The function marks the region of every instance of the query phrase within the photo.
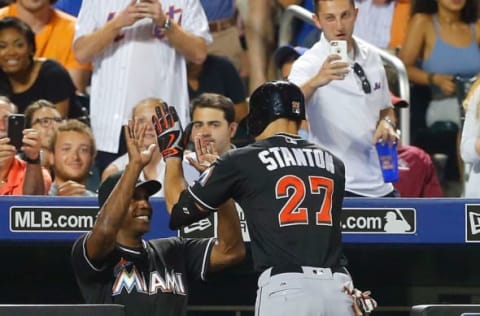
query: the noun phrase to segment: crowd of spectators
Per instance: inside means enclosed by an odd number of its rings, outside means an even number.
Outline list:
[[[299,128],[299,136],[319,145],[341,159],[345,167],[345,197],[480,197],[480,77],[480,40],[479,5],[477,0],[341,0],[327,1],[305,0],[82,0],[0,1],[0,90],[0,195],[99,196],[101,212],[93,229],[76,243],[74,249],[74,267],[84,295],[89,288],[91,279],[103,273],[98,267],[108,263],[108,271],[114,270],[121,241],[136,249],[142,248],[142,235],[150,230],[149,196],[164,198],[177,181],[194,184],[208,164],[196,149],[205,147],[217,158],[231,150],[251,143],[244,121],[249,112],[249,95],[264,83],[276,78],[290,81],[300,88],[306,100],[306,116]],[[227,244],[202,241],[187,254],[196,274],[219,269],[238,261],[244,254],[238,236],[238,222],[230,201],[223,206],[228,209],[218,236],[234,244],[235,256],[229,257]],[[159,117],[159,107],[175,110],[189,137],[189,148],[181,158],[185,178],[165,179],[166,159],[158,149],[160,142],[151,117]],[[399,57],[406,67],[413,97],[410,103],[395,97],[396,87],[378,52],[364,41]],[[290,45],[278,47],[278,34],[283,12],[291,5],[299,5],[314,12],[312,24],[297,20],[292,24]],[[380,142],[398,147],[399,180],[394,183],[384,181],[375,145]],[[20,151],[10,143],[8,120],[14,114],[24,114],[25,122]],[[408,107],[411,114],[411,144],[400,143],[399,107]],[[346,41],[346,57],[332,54],[331,42],[338,39]],[[203,250],[210,261],[205,267],[199,257],[192,258]],[[446,166],[438,163],[438,153],[447,156]],[[132,215],[137,209],[148,210],[146,214]],[[119,252],[131,252],[128,247]]]
[[[148,122],[155,103],[162,102],[175,106],[184,124],[190,122],[190,101],[204,93],[215,93],[230,98],[235,105],[236,134],[232,139],[233,145],[242,146],[250,143],[242,119],[248,114],[248,96],[260,83],[277,78],[287,78],[303,86],[321,68],[321,64],[314,66],[307,62],[310,48],[318,43],[328,42],[329,21],[322,21],[322,15],[314,16],[314,25],[301,20],[292,23],[291,45],[275,51],[283,12],[293,3],[315,12],[319,4],[312,0],[247,1],[243,0],[153,1],[134,2],[112,1],[100,4],[95,1],[44,0],[38,1],[0,1],[0,94],[26,116],[26,128],[33,128],[40,136],[40,165],[47,170],[55,184],[56,171],[52,163],[51,140],[57,128],[64,125],[66,119],[78,118],[90,126],[97,151],[86,175],[89,182],[79,181],[86,191],[95,193],[99,182],[126,165],[125,146],[120,127],[130,118],[137,119],[137,109],[140,119]],[[466,174],[471,173],[471,163],[463,167],[459,145],[463,126],[460,91],[463,82],[476,76],[480,69],[480,32],[477,3],[469,0],[453,4],[446,0],[354,0],[357,10],[352,19],[352,34],[399,57],[405,63],[412,86],[411,119],[411,145],[423,155],[421,160],[436,166],[432,172],[438,177],[447,196],[462,196]],[[325,90],[352,80],[364,85],[363,77],[373,86],[378,82],[372,71],[353,54],[345,66],[342,80],[335,79],[320,90],[328,102],[332,95]],[[380,109],[389,110],[368,118],[378,130],[372,135],[386,135],[378,129],[399,119],[392,110],[387,90],[396,91],[395,82],[386,83],[386,77],[379,78],[384,96],[379,99],[365,92],[366,104],[375,99]],[[326,143],[325,124],[319,124],[312,106],[309,119],[302,125],[301,136]],[[144,170],[145,179],[162,179],[162,158],[157,156]],[[350,189],[362,196],[398,195],[397,186],[384,183],[385,189],[375,194],[365,193],[354,186]],[[442,137],[448,127],[454,130],[439,147],[432,146],[436,137]],[[336,147],[348,144],[336,133],[330,141]],[[360,179],[368,173],[363,168],[358,175],[349,174],[347,169],[347,179]],[[443,63],[444,59],[457,58],[465,53],[462,63]],[[438,162],[438,153],[448,156],[445,167]],[[376,169],[373,155],[362,163]],[[309,78],[300,79],[301,68],[309,69]],[[403,153],[412,146],[398,145],[399,152]],[[368,59],[373,53],[357,47]],[[352,154],[361,150],[349,144]],[[349,35],[345,23],[339,30]],[[304,88],[308,100],[315,90],[308,91]],[[330,106],[320,110],[325,117]],[[350,69],[351,65],[361,65],[360,69]],[[338,116],[338,105],[331,114]],[[313,103],[319,103],[317,92]],[[26,154],[19,154],[16,158],[21,159]],[[353,166],[349,172],[359,169]],[[292,65],[294,70],[288,78]]]

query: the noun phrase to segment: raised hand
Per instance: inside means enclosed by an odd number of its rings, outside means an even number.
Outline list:
[[[15,155],[16,154],[16,150],[14,146],[9,143],[10,141],[11,140],[7,137],[3,137],[5,138],[0,138],[0,164],[3,165],[5,161],[12,159]]]
[[[144,14],[138,9],[136,4],[137,0],[131,0],[128,5],[124,9],[120,11],[114,16],[113,20],[118,27],[120,28],[130,26],[134,24],[137,21],[143,18],[144,18]]]
[[[21,149],[24,153],[26,157],[32,160],[38,159],[40,155],[41,143],[40,136],[37,130],[33,129],[24,129],[23,132],[23,144],[21,148]]]
[[[189,139],[184,133],[178,116],[174,107],[169,107],[165,102],[155,108],[156,115],[151,118],[156,132],[160,151],[165,161],[167,158],[183,158],[183,152]]]
[[[190,157],[186,157],[190,164],[201,173],[207,169],[219,156],[214,142],[210,139],[207,139],[199,135],[194,138],[195,146],[196,160]]]
[[[151,18],[154,23],[161,27],[165,24],[167,17],[163,11],[162,5],[161,5],[160,1],[156,0],[142,0],[136,4],[136,6],[143,18]]]
[[[344,80],[346,75],[350,72],[350,68],[348,63],[341,60],[341,56],[333,54],[329,55],[316,75],[311,79],[317,88],[323,86],[334,80]]]
[[[153,152],[156,145],[154,144],[150,144],[147,149],[143,147],[143,140],[145,133],[146,128],[146,124],[133,121],[129,119],[128,125],[124,126],[124,131],[127,150],[130,162],[135,163],[139,163],[142,168],[149,163],[152,158]]]

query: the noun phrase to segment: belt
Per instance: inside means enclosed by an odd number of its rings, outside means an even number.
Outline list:
[[[209,22],[209,28],[211,32],[217,32],[222,31],[231,27],[235,25],[236,23],[236,21],[234,17],[229,18],[220,20],[218,20]]]
[[[270,273],[270,277],[278,274],[287,273],[304,273],[302,266],[293,264],[291,265],[290,265],[273,266]],[[342,273],[349,274],[346,268],[344,267],[338,266],[340,267],[333,267],[328,269],[330,269],[332,273]]]

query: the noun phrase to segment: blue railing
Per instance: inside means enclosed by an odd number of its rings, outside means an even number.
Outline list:
[[[444,244],[467,244],[480,242],[480,200],[451,198],[429,199],[385,198],[381,199],[365,198],[346,198],[342,218],[343,240],[348,243]],[[0,241],[71,241],[90,229],[94,222],[97,211],[97,198],[76,197],[18,196],[2,196],[0,200]],[[145,238],[153,238],[175,236],[178,232],[167,229],[169,217],[166,211],[163,199],[152,198],[154,213],[152,221],[152,230]],[[207,221],[206,224],[192,226],[182,231],[182,235],[196,237],[210,236],[215,234],[215,224]],[[246,231],[246,222],[241,214],[242,228]],[[215,221],[214,215],[210,220]]]

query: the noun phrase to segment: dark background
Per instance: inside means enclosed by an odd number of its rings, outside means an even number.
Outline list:
[[[412,305],[441,303],[462,304],[480,303],[480,245],[465,244],[445,245],[403,245],[347,244],[344,249],[349,261],[348,268],[352,275],[356,287],[363,290],[370,289],[381,307],[373,315],[409,315],[408,311]],[[0,304],[74,304],[83,302],[74,278],[70,262],[70,253],[71,243],[58,242],[54,243],[23,243],[1,243],[1,259]],[[209,282],[195,282],[192,286],[189,316],[202,316],[206,315],[225,316],[253,315],[253,305],[255,300],[257,275],[253,272],[250,255],[244,263],[212,277]],[[241,313],[221,311],[232,306],[236,307]],[[214,311],[205,311],[206,305],[214,305]]]

